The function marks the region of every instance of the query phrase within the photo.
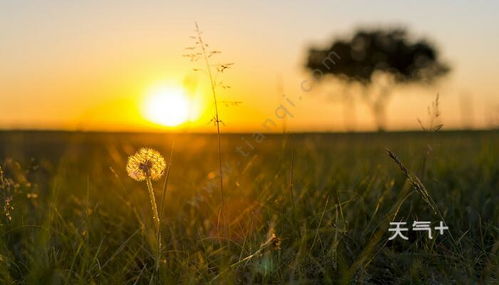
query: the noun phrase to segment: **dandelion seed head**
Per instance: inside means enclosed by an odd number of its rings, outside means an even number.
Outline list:
[[[127,172],[129,176],[133,179],[137,181],[143,181],[149,178],[153,180],[157,180],[162,176],[164,172],[166,167],[166,163],[164,158],[158,151],[148,148],[142,148],[137,152],[128,158],[127,168]]]

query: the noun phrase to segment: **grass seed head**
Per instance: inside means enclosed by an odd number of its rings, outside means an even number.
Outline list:
[[[166,166],[166,162],[162,155],[158,151],[148,148],[142,148],[137,152],[128,158],[127,169],[128,175],[132,178],[137,181],[143,181],[149,178],[152,180],[156,180],[160,178],[163,174],[165,170]]]
[[[274,250],[280,250],[281,248],[281,239],[274,233],[273,233],[270,239],[271,244],[272,246],[270,247]]]

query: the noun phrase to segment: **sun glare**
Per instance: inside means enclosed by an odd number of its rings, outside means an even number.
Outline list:
[[[153,123],[171,127],[177,126],[189,120],[190,107],[190,101],[184,89],[183,88],[161,87],[152,90],[148,95],[145,102],[143,111],[146,118]]]

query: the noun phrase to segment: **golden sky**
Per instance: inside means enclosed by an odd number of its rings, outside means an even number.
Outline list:
[[[265,120],[271,118],[281,123],[274,111],[284,103],[292,115],[286,123],[289,130],[314,131],[345,130],[344,107],[337,98],[326,94],[323,88],[315,88],[310,92],[303,92],[299,84],[308,77],[303,68],[307,46],[328,44],[335,36],[347,35],[356,27],[374,25],[404,25],[417,36],[427,36],[437,44],[444,59],[452,65],[453,72],[437,85],[426,88],[397,88],[388,106],[388,129],[418,128],[417,118],[426,118],[426,108],[439,92],[443,122],[449,128],[465,126],[488,127],[499,112],[499,84],[496,78],[499,73],[498,1],[376,1],[326,1],[93,1],[31,1],[0,1],[0,129],[24,128],[98,130],[143,130],[158,129],[157,125],[148,122],[141,109],[151,89],[157,86],[187,86],[190,99],[205,103],[196,119],[177,128],[183,131],[213,131],[210,118],[212,104],[206,75],[192,71],[193,64],[181,55],[191,43],[189,36],[194,35],[194,21],[199,23],[206,41],[222,52],[215,62],[235,62],[234,67],[224,74],[224,81],[232,87],[219,93],[220,101],[241,101],[237,106],[221,104],[220,110],[224,131],[258,131]],[[372,116],[362,102],[357,102],[354,114],[356,128],[360,130],[374,130]],[[286,97],[295,103],[292,107]]]

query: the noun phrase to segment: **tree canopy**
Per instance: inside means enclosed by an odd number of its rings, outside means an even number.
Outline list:
[[[356,81],[366,85],[371,84],[375,72],[380,71],[393,75],[396,83],[423,82],[430,83],[437,78],[448,73],[450,69],[448,65],[440,61],[436,47],[424,40],[414,40],[409,37],[405,29],[391,29],[357,30],[349,40],[341,39],[335,40],[330,46],[324,49],[316,48],[309,49],[307,62],[305,66],[315,74],[319,73],[338,77],[347,81]],[[332,53],[335,57],[334,64],[330,63]]]

